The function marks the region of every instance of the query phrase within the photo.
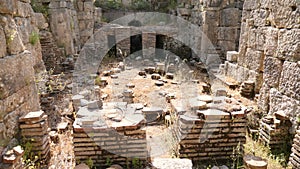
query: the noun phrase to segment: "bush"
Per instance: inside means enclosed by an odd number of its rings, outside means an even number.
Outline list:
[[[39,36],[37,32],[34,31],[30,34],[29,41],[32,45],[35,45],[39,40]]]
[[[46,5],[42,5],[44,4],[39,3],[35,0],[31,0],[31,4],[32,8],[35,13],[41,13],[46,17],[48,17],[48,6]]]
[[[100,7],[106,9],[120,9],[122,6],[122,1],[120,0],[96,0],[94,4],[96,7]]]
[[[131,5],[132,8],[136,10],[150,10],[151,6],[152,5],[148,2],[144,0],[132,0]]]

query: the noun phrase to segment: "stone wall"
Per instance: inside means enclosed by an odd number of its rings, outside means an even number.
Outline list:
[[[177,8],[177,12],[178,16],[182,17],[201,27],[204,34],[209,38],[211,42],[220,52],[220,57],[225,61],[225,55],[227,51],[234,50],[238,49],[239,38],[240,34],[241,20],[243,4],[242,0],[235,1],[229,0],[217,0],[213,1],[209,0],[181,0],[179,6],[181,8]]]
[[[38,14],[34,13],[30,5],[30,1],[20,0],[7,0],[5,1],[0,1],[0,40],[1,38],[0,47],[0,133],[1,147],[6,147],[10,141],[14,143],[18,133],[18,118],[26,112],[39,110],[39,103],[38,92],[35,83],[35,74],[45,69],[44,68],[42,59],[41,48],[38,36],[39,31],[37,27],[38,21]]]
[[[225,65],[225,75],[236,79],[254,80],[256,85],[255,89],[256,93],[259,93],[258,104],[261,110],[266,114],[274,114],[275,112],[282,111],[288,116],[295,125],[297,124],[297,117],[300,110],[300,89],[299,85],[300,77],[299,73],[300,71],[300,25],[299,20],[300,16],[299,9],[300,2],[295,0],[284,0],[272,1],[268,0],[259,2],[252,0],[247,0],[244,2],[239,51],[236,61],[229,61],[227,68]]]

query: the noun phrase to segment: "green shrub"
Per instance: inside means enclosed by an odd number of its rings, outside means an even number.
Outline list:
[[[48,10],[48,6],[46,5],[42,5],[44,4],[39,3],[35,0],[31,0],[31,4],[32,8],[35,13],[41,13],[47,18],[49,14]]]
[[[132,0],[131,5],[132,8],[136,10],[150,10],[151,6],[152,5],[148,2],[144,0]]]
[[[30,34],[29,41],[32,45],[35,45],[39,40],[39,36],[37,32],[34,31]]]
[[[96,7],[100,7],[106,9],[118,9],[122,8],[122,1],[120,0],[96,0],[94,4]]]

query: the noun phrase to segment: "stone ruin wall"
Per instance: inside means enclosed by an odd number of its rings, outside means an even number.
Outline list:
[[[38,34],[39,30],[37,27],[39,26],[39,15],[33,12],[29,0],[6,0],[0,2],[0,40],[1,38],[0,47],[0,141],[1,139],[0,148],[0,153],[8,145],[14,146],[14,144],[18,135],[18,118],[28,111],[36,111],[40,109],[38,93],[35,83],[35,74],[44,70],[40,43],[38,39],[34,43],[32,39],[34,34]]]
[[[177,12],[178,16],[182,17],[199,26],[200,26],[203,32],[208,38],[215,47],[222,60],[225,60],[225,56],[227,51],[236,50],[238,49],[239,39],[240,35],[241,19],[244,1],[240,0],[236,1],[228,0],[213,0],[215,1],[207,0],[180,0],[178,9],[177,7]]]
[[[300,24],[299,20],[300,16],[299,8],[300,2],[295,0],[281,0],[275,1],[267,0],[259,2],[252,0],[247,0],[244,2],[239,51],[225,63],[225,69],[224,73],[226,76],[234,79],[241,83],[246,80],[253,80],[255,83],[255,92],[259,93],[258,102],[259,108],[266,114],[274,114],[275,112],[282,111],[289,117],[296,127],[298,115],[300,108],[300,85],[299,81],[300,77],[300,28]]]

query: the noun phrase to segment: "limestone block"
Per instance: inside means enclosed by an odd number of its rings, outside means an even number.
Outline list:
[[[238,66],[237,69],[237,75],[235,79],[240,83],[242,83],[248,79],[249,75],[249,69],[246,68],[241,66]]]
[[[221,49],[224,51],[229,51],[236,50],[236,45],[235,41],[219,41],[218,43],[220,47],[221,45]]]
[[[227,60],[225,63],[225,67],[227,67],[227,71],[226,76],[227,76],[231,77],[235,79],[237,76],[237,71],[238,65],[233,63],[229,63]]]
[[[277,89],[273,88],[271,88],[270,93],[270,107],[269,114],[273,114],[278,111],[283,111],[287,117],[293,118],[298,116],[298,115],[300,111],[300,101],[289,97],[280,93]]]
[[[258,72],[263,71],[263,65],[264,57],[264,53],[260,51],[256,51],[250,48],[248,48],[246,52],[245,61],[245,63],[244,63],[250,70],[254,70]]]
[[[7,52],[11,55],[18,54],[24,51],[25,49],[24,44],[23,46],[22,40],[20,36],[18,31],[17,26],[14,20],[11,16],[7,16],[7,17],[2,16],[0,19],[0,24],[2,25],[6,38]]]
[[[36,22],[36,26],[40,29],[44,29],[48,28],[49,25],[48,24],[43,14],[41,13],[34,13],[34,15]]]
[[[274,55],[276,51],[278,42],[278,29],[270,27],[266,30],[266,34],[265,38],[266,38],[264,47],[264,51],[267,56],[269,55],[270,56]]]
[[[257,9],[252,11],[251,10],[250,17],[252,20],[253,18],[253,26],[260,27],[262,27],[268,24],[267,19],[269,15],[269,11],[264,9]]]
[[[29,44],[29,39],[32,32],[34,32],[33,27],[33,25],[31,25],[30,19],[18,17],[15,17],[14,19],[17,26],[17,28],[18,32],[23,44],[26,45],[28,42]]]
[[[17,1],[17,5],[16,14],[15,16],[17,16],[25,18],[32,16],[34,13],[32,8],[30,4],[29,3],[25,3],[23,2]]]
[[[235,51],[227,51],[226,58],[227,61],[232,62],[237,62],[237,60],[239,53]]]
[[[34,82],[34,72],[33,67],[32,58],[31,54],[27,51],[22,53],[18,55],[11,56],[6,58],[0,62],[0,67],[1,67],[0,71],[0,75],[3,92],[2,93],[4,98],[9,97],[7,96],[11,95],[25,86],[29,85],[30,83]]]
[[[14,14],[16,13],[17,5],[17,0],[1,0],[0,3],[0,13],[5,14]]]
[[[246,10],[253,10],[258,8],[259,6],[259,4],[260,0],[245,0],[243,5],[243,9]]]
[[[220,25],[223,26],[227,27],[234,26],[239,26],[239,24],[241,20],[241,13],[242,11],[237,8],[225,8],[227,9],[223,9],[220,14],[221,18],[220,16],[221,21],[220,19]]]
[[[223,40],[236,41],[234,40],[238,39],[238,32],[237,28],[225,27],[219,27],[218,30],[218,38],[219,40]]]
[[[2,27],[0,24],[0,40],[1,38],[0,45],[0,58],[7,56],[6,55],[6,40],[4,32]]]
[[[94,11],[94,5],[93,2],[94,4],[93,0],[89,0],[87,1],[85,0],[84,3],[84,11],[85,11],[89,12]]]
[[[277,28],[300,28],[299,17],[300,19],[299,6],[299,2],[296,1],[298,0],[280,0],[272,2],[271,2],[273,6],[269,5],[271,10],[269,19],[272,25],[273,25]],[[298,11],[297,9],[298,6]]]
[[[253,28],[255,29],[250,29],[249,34],[247,46],[258,50],[262,51],[264,50],[265,40],[266,39],[265,36],[266,28],[256,28],[258,29]]]
[[[277,57],[287,60],[292,61],[300,60],[300,29],[294,29],[290,30],[282,29],[279,31],[278,40],[278,46],[276,54]]]
[[[264,61],[264,73],[263,75],[264,83],[268,84],[271,87],[275,87],[276,89],[279,85],[279,80],[282,69],[282,64],[280,60],[276,58],[272,57],[266,57],[266,59]]]
[[[283,67],[280,79],[279,86],[279,90],[284,94],[290,97],[295,99],[300,100],[300,65],[295,62],[291,62],[285,61],[283,65]]]
[[[263,111],[265,113],[267,113],[269,110],[269,94],[270,88],[267,84],[263,84],[262,88],[260,90],[258,100],[258,105],[259,109]]]

